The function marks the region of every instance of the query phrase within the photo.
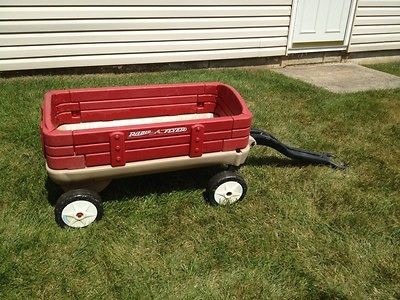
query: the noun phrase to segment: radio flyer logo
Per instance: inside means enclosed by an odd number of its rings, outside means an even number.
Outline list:
[[[129,133],[129,138],[134,138],[146,136],[165,135],[180,133],[183,133],[188,131],[188,128],[186,127],[177,127],[173,128],[159,129],[151,130],[133,131]]]

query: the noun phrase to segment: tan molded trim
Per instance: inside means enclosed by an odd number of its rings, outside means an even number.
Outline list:
[[[201,157],[193,158],[186,156],[149,160],[129,163],[122,167],[101,166],[72,170],[54,170],[46,166],[49,177],[55,182],[61,185],[67,185],[87,181],[98,181],[122,177],[136,176],[141,175],[166,172],[187,169],[209,166],[223,164],[238,166],[242,165],[245,161],[249,153],[251,146],[255,142],[250,136],[249,141],[249,145],[245,148],[239,151],[218,152],[205,154]]]

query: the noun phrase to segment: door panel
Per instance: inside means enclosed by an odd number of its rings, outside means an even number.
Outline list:
[[[305,34],[316,34],[317,32],[317,27],[318,13],[319,9],[318,7],[321,1],[319,0],[309,0],[304,3],[304,7],[301,14],[301,32]]]
[[[293,43],[300,43],[337,42],[344,42],[348,19],[350,15],[350,11],[352,0],[298,0],[293,39]]]

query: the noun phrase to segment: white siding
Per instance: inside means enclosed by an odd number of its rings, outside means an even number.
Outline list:
[[[386,50],[396,50],[400,49],[400,0],[359,0],[354,23],[354,26],[350,42],[349,52],[373,51]]]
[[[0,0],[0,71],[28,69],[85,66],[156,63],[274,56],[285,55],[292,0],[204,0],[200,1],[188,0],[151,0],[145,1],[129,0]]]

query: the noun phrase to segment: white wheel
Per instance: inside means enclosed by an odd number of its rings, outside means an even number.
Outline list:
[[[209,201],[213,204],[218,205],[227,205],[235,203],[243,199],[247,191],[247,186],[243,178],[234,172],[230,171],[225,171],[215,175],[215,176],[210,179],[206,192],[207,197]]]
[[[216,202],[220,205],[223,205],[232,204],[238,201],[242,197],[243,193],[243,188],[241,184],[235,181],[226,181],[228,182],[223,183],[218,187],[214,193],[214,198]]]
[[[68,226],[74,228],[80,228],[88,226],[96,220],[98,220],[102,217],[103,211],[100,195],[92,191],[83,189],[78,189],[69,191],[60,196],[55,205],[55,221],[62,227]]]
[[[88,201],[84,201],[80,200],[81,201],[75,201],[70,203],[63,209],[61,213],[61,217],[63,221],[66,225],[70,227],[77,228],[85,227],[89,225],[96,220],[98,213],[96,206],[92,203]]]

